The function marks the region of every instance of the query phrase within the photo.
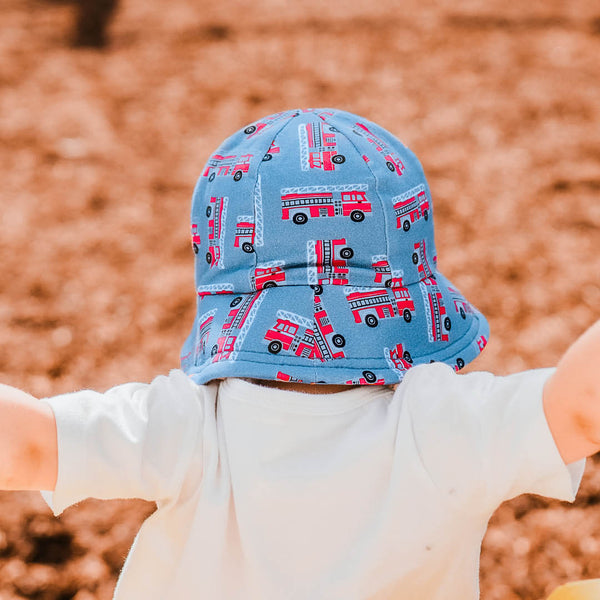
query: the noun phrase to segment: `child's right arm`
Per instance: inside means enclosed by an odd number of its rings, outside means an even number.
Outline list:
[[[56,484],[57,472],[57,445],[56,426],[53,412],[49,405],[16,388],[0,384],[0,489],[9,490],[53,490]]]
[[[598,321],[574,342],[560,361],[555,372],[545,385],[543,398],[546,417],[551,431],[562,458],[568,464],[600,451],[600,321]]]

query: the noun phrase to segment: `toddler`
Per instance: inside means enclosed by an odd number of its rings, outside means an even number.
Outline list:
[[[148,384],[128,383],[101,394],[87,390],[39,401],[14,388],[0,387],[0,485],[6,489],[41,489],[55,514],[86,498],[141,498],[156,502],[158,508],[141,526],[114,593],[118,600],[465,600],[478,598],[479,553],[489,517],[503,500],[528,492],[573,501],[587,456],[600,449],[600,386],[595,375],[600,354],[600,321],[574,343],[556,369],[535,370],[504,377],[481,372],[458,374],[486,345],[489,333],[485,318],[437,268],[431,194],[418,159],[390,133],[363,118],[333,108],[285,111],[260,120],[235,133],[210,157],[193,193],[192,228],[197,297],[197,315],[182,352],[181,368]]]

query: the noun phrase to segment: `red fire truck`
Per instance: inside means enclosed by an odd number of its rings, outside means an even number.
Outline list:
[[[487,340],[485,336],[481,335],[476,341],[480,352],[483,351],[483,350],[487,344]]]
[[[304,381],[279,371],[276,375],[276,379],[286,382],[290,382],[301,383]]]
[[[433,277],[428,277],[419,282],[424,302],[426,317],[428,325],[429,341],[448,341],[449,338],[448,333],[451,328],[451,319],[446,313],[446,309],[443,303],[443,297],[440,289],[436,281]]]
[[[430,265],[427,257],[425,240],[422,240],[414,244],[414,251],[412,255],[412,260],[413,264],[418,265],[418,271],[421,279],[433,277],[433,271]],[[434,257],[433,261],[435,262],[436,258]]]
[[[202,355],[207,344],[216,309],[213,309],[200,317],[200,324],[198,329],[197,338],[197,342],[195,351],[197,356]]]
[[[307,243],[307,251],[309,260],[308,273],[308,284],[315,285],[329,284],[334,285],[347,285],[348,281],[348,272],[347,259],[351,259],[354,254],[353,250],[346,246],[346,240],[344,238],[335,240],[309,240]]]
[[[284,261],[271,261],[271,262],[256,266],[250,284],[258,290],[274,287],[285,281],[286,274],[283,268],[284,264]]]
[[[259,122],[252,124],[248,126],[244,129],[244,133],[248,136],[247,140],[248,139],[258,134],[262,131],[268,129],[282,118],[287,116],[286,112],[282,111],[274,114],[265,119],[264,122]]]
[[[254,317],[256,310],[262,301],[261,292],[240,296],[234,297],[230,303],[230,311],[221,329],[221,334],[211,351],[213,362],[234,358],[233,354],[236,352],[236,341],[240,345]]]
[[[198,286],[197,291],[198,296],[202,298],[206,296],[212,295],[225,294],[229,294],[233,293],[233,285],[226,283],[224,284],[211,284],[202,286]]]
[[[299,125],[299,134],[301,157],[301,168],[304,172],[315,168],[327,171],[334,171],[336,166],[345,162],[345,157],[337,152],[336,129],[323,122]]]
[[[206,260],[211,268],[218,265],[221,257],[220,238],[225,217],[228,197],[213,197],[210,198],[209,204],[206,210],[206,214],[208,218],[209,244],[209,249],[206,255]]]
[[[419,185],[405,193],[391,199],[394,203],[394,208],[397,221],[397,229],[401,228],[405,231],[409,231],[412,223],[418,220],[422,217],[427,221],[429,216],[430,205],[423,185]]]
[[[378,379],[376,375],[372,371],[366,370],[362,372],[362,377],[346,381],[346,385],[383,385],[386,381],[382,378]]]
[[[372,267],[375,271],[374,283],[383,283],[387,287],[403,287],[403,280],[402,282],[403,272],[400,270],[396,270],[392,271],[386,256],[384,255],[377,255],[372,257]]]
[[[342,348],[345,344],[344,336],[335,333],[327,315],[320,302],[316,300],[315,307],[315,318],[314,322],[299,315],[286,311],[281,310],[277,312],[277,323],[265,333],[265,340],[269,342],[268,347],[269,352],[277,354],[282,350],[294,353],[296,356],[324,361],[345,357],[344,352],[335,348]]]
[[[355,132],[365,137],[369,142],[373,144],[375,148],[379,153],[383,154],[386,161],[387,166],[390,171],[395,172],[400,176],[404,173],[405,167],[400,157],[390,149],[388,145],[367,128],[364,124],[356,123],[354,129]]]
[[[268,161],[272,160],[274,154],[276,154],[280,153],[280,147],[276,145],[275,141],[273,140],[269,149],[263,158],[263,161]]]
[[[399,343],[392,349],[385,348],[384,351],[385,356],[388,363],[393,369],[403,373],[405,372],[413,366],[413,361],[409,352],[403,348],[403,344]]]
[[[226,156],[215,154],[208,161],[203,176],[208,178],[211,183],[217,176],[222,177],[232,174],[235,181],[239,181],[242,177],[244,173],[248,173],[250,166],[250,160],[254,155],[248,154],[239,156],[233,155]]]
[[[195,254],[198,254],[199,250],[199,246],[201,242],[201,240],[200,236],[198,232],[198,228],[197,224],[192,224],[191,229],[192,240],[192,244],[193,250]]]
[[[247,253],[254,253],[255,229],[254,216],[238,216],[234,242],[234,247],[238,248],[241,245],[242,250]]]
[[[371,215],[372,207],[366,196],[367,186],[363,184],[359,184],[352,186],[310,186],[299,188],[285,188],[281,190],[282,212],[282,219],[287,220],[291,218],[294,223],[299,225],[307,222],[308,218],[344,216],[349,216],[352,221],[357,222],[363,221],[366,215]]]
[[[407,288],[397,286],[383,289],[347,287],[343,289],[356,323],[364,322],[368,327],[376,327],[381,319],[398,317],[402,316],[407,323],[411,321],[415,310],[414,303]]]
[[[466,319],[466,315],[474,312],[473,308],[469,302],[455,289],[451,287],[448,287],[449,292],[450,291],[456,312],[459,313],[462,319]]]

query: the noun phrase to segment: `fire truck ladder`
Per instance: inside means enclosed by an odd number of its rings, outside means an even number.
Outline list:
[[[203,328],[199,330],[198,328],[196,337],[194,351],[196,355],[195,364],[198,364],[198,359],[199,355],[198,350],[201,340],[206,331],[206,327]],[[212,309],[203,314],[198,318],[197,323],[200,324],[205,322],[216,314],[217,309]]]
[[[433,273],[427,259],[425,245],[425,240],[423,240],[417,244],[414,245],[419,247],[415,250],[418,255],[418,258],[423,267],[424,272],[426,277],[432,277]]]
[[[207,293],[213,295],[219,293],[233,293],[233,284],[229,283],[224,283],[220,284],[210,284],[202,286],[198,286],[196,290],[198,295]]]
[[[428,286],[424,282],[419,282],[420,287],[425,309],[425,314],[427,322],[427,326],[428,336],[430,342],[434,342],[432,317],[431,314],[429,302]]]
[[[259,174],[254,190],[255,219],[255,233],[254,246],[263,246],[263,213],[262,202],[261,179]]]
[[[403,202],[414,196],[416,200],[418,198],[418,194],[425,191],[425,188],[423,184],[417,186],[398,196],[391,198],[392,204],[396,204],[400,202]]]
[[[317,259],[316,252],[316,244],[315,240],[307,240],[307,264],[309,265],[307,269],[307,277],[309,285],[317,285],[318,283],[316,263]]]
[[[302,171],[307,171],[310,169],[309,158],[309,148],[307,131],[305,126],[301,125],[298,126],[300,149],[300,162]]]
[[[391,357],[391,352],[386,346],[384,349],[384,355],[387,363],[390,368],[394,371],[395,371],[399,370],[394,362]]]
[[[234,345],[234,349],[230,356],[230,360],[235,361],[239,353],[239,350],[254,320],[259,307],[264,298],[264,293],[260,292],[255,298],[254,302],[240,331]],[[251,299],[252,295],[248,298]]]

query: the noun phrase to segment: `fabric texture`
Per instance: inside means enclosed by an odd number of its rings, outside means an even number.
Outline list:
[[[478,571],[480,548],[489,517],[501,502],[525,491],[573,501],[586,461],[565,468],[549,431],[542,407],[542,388],[552,370],[531,371],[502,378],[479,372],[461,376],[444,364],[431,364],[412,368],[395,392],[388,387],[362,387],[331,395],[308,395],[259,386],[237,378],[198,387],[179,370],[148,384],[126,384],[102,394],[86,391],[47,399],[55,414],[58,428],[59,470],[56,492],[44,494],[56,514],[90,495],[99,498],[139,497],[157,502],[158,509],[142,526],[129,555],[115,593],[116,600],[198,600],[282,600],[366,600],[466,600],[478,598]]]
[[[433,201],[422,167],[413,153],[388,131],[356,115],[335,109],[306,109],[277,113],[245,127],[226,140],[210,158],[198,180],[192,199],[192,243],[195,253],[197,311],[193,328],[182,349],[181,368],[199,384],[227,376],[331,384],[374,384],[397,383],[411,366],[438,360],[459,369],[476,357],[486,345],[490,333],[485,319],[438,270],[433,225]]]

